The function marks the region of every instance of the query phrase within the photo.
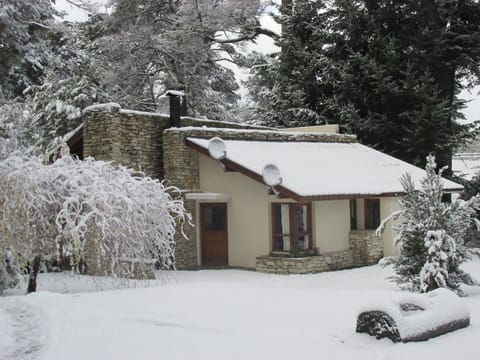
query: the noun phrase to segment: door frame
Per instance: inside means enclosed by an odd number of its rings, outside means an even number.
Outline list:
[[[228,202],[200,202],[199,205],[199,209],[200,219],[199,223],[200,227],[199,231],[200,237],[200,266],[215,266],[213,265],[205,265],[204,260],[206,257],[207,246],[205,246],[206,234],[204,220],[204,212],[207,207],[223,207],[225,210],[225,261],[225,265],[217,265],[220,266],[228,266],[229,264],[228,247],[229,239],[228,224],[229,226],[228,215]]]

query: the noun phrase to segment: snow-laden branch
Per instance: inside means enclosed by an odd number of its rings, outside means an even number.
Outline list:
[[[385,230],[387,223],[391,221],[395,221],[397,220],[403,215],[404,211],[405,210],[399,210],[394,212],[384,219],[382,220],[380,224],[375,231],[376,236],[381,237]]]
[[[236,43],[244,41],[252,41],[257,39],[259,35],[264,35],[269,37],[275,40],[279,40],[279,35],[275,32],[265,28],[259,27],[255,27],[244,31],[243,35],[232,38],[226,38],[210,37],[209,40],[218,43],[225,44],[232,43]]]
[[[54,255],[60,258],[69,259],[75,270],[80,271],[80,265],[85,264],[98,274],[126,277],[141,277],[152,271],[152,262],[163,268],[175,268],[175,234],[177,225],[190,221],[190,216],[185,210],[178,189],[122,166],[114,166],[111,162],[97,161],[91,158],[81,161],[67,154],[50,164],[45,164],[41,157],[29,157],[17,152],[0,162],[0,179],[2,186],[0,193],[0,261],[7,251],[11,251],[24,264],[36,256]],[[136,259],[131,262],[124,259]]]

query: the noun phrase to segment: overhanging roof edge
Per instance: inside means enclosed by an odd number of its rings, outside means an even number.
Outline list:
[[[275,188],[280,194],[282,196],[287,197],[300,202],[315,201],[338,200],[343,200],[359,198],[378,197],[396,197],[405,195],[404,191],[373,193],[345,193],[329,194],[307,195],[301,195],[283,185],[280,185]],[[224,165],[227,170],[236,171],[266,186],[261,175],[227,158],[226,159],[219,161]],[[209,154],[208,149],[186,138],[185,140],[188,146],[196,150],[214,160]],[[449,189],[448,192],[464,191],[462,187],[457,189]]]

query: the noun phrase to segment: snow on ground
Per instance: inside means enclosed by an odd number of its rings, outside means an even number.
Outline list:
[[[47,340],[48,330],[45,325],[45,320],[43,312],[34,305],[29,303],[20,298],[10,297],[12,298],[4,298],[0,299],[0,359],[5,360],[32,360],[37,358],[40,350]]]
[[[355,333],[356,317],[359,309],[371,302],[386,301],[404,294],[385,278],[391,275],[391,269],[373,266],[359,269],[308,275],[272,275],[239,270],[221,270],[181,271],[162,276],[160,281],[149,283],[136,283],[134,288],[119,289],[114,283],[86,277],[49,274],[40,278],[40,292],[26,296],[10,296],[0,298],[0,359],[36,360],[113,359],[119,360],[168,359],[300,359],[410,359],[476,359],[478,355],[478,336],[480,329],[480,288],[468,288],[469,297],[463,298],[469,308],[471,315],[471,326],[421,343],[394,344],[386,339],[378,341],[368,335]],[[467,263],[466,268],[480,280],[480,261]]]

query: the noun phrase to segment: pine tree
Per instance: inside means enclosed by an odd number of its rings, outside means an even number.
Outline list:
[[[34,145],[44,150],[56,137],[61,137],[81,124],[82,109],[92,104],[110,101],[110,96],[102,84],[101,72],[95,68],[96,64],[90,57],[88,41],[85,30],[86,24],[63,23],[52,26],[49,39],[49,48],[52,55],[49,64],[45,69],[41,84],[30,86],[24,93],[33,105],[33,118],[31,128],[37,132],[38,138]]]
[[[394,259],[394,267],[396,274],[395,280],[401,287],[417,291],[422,288],[422,281],[421,272],[426,273],[423,284],[432,283],[426,280],[434,271],[425,271],[433,263],[441,265],[438,270],[444,269],[449,276],[442,275],[448,287],[457,290],[462,283],[472,284],[471,278],[458,267],[465,260],[465,241],[476,228],[477,221],[476,212],[480,207],[480,194],[466,201],[457,199],[450,203],[442,202],[443,190],[441,177],[442,169],[438,175],[435,171],[436,165],[434,156],[427,157],[426,176],[421,183],[421,190],[407,173],[401,180],[405,194],[399,201],[401,211],[394,213],[382,223],[382,228],[389,219],[400,219],[400,223],[392,226],[397,233],[395,244],[399,251],[399,256]],[[441,242],[436,249],[432,248],[432,236]],[[449,254],[447,260],[439,253],[442,249]],[[431,289],[433,285],[426,285],[426,288]],[[439,263],[440,256],[443,263]]]
[[[283,31],[278,59],[268,68],[277,73],[273,82],[264,82],[271,93],[270,97],[278,100],[266,111],[262,108],[260,112],[268,115],[266,124],[285,126],[297,125],[300,117],[303,126],[332,122],[339,123],[345,131],[357,134],[362,142],[417,165],[424,165],[424,160],[430,152],[435,152],[441,165],[449,165],[450,152],[468,135],[467,128],[458,125],[454,120],[461,117],[459,111],[464,104],[455,96],[462,87],[478,83],[480,56],[480,4],[474,1],[428,0],[423,1],[405,0],[398,1],[338,0],[329,2],[320,0],[298,0],[283,12],[280,19]],[[263,75],[269,70],[262,69]]]
[[[36,141],[38,134],[30,127],[33,117],[33,110],[30,102],[25,102],[17,100],[7,100],[0,108],[0,159],[3,159],[16,150],[24,150],[30,146]]]
[[[21,96],[24,89],[33,84],[38,84],[43,73],[43,69],[47,65],[49,60],[46,42],[47,33],[53,21],[54,10],[50,0],[40,0],[36,1],[24,0],[0,0],[0,103],[3,97],[9,99]]]
[[[86,39],[82,25],[55,22],[53,17],[55,13],[49,0],[34,1],[5,1],[0,10],[0,29],[6,29],[0,32],[1,47],[0,52],[0,105],[2,110],[0,114],[0,156],[6,155],[13,150],[34,146],[43,150],[56,136],[62,136],[79,125],[81,109],[93,103],[108,100],[105,92],[101,89],[98,75],[91,64]]]

